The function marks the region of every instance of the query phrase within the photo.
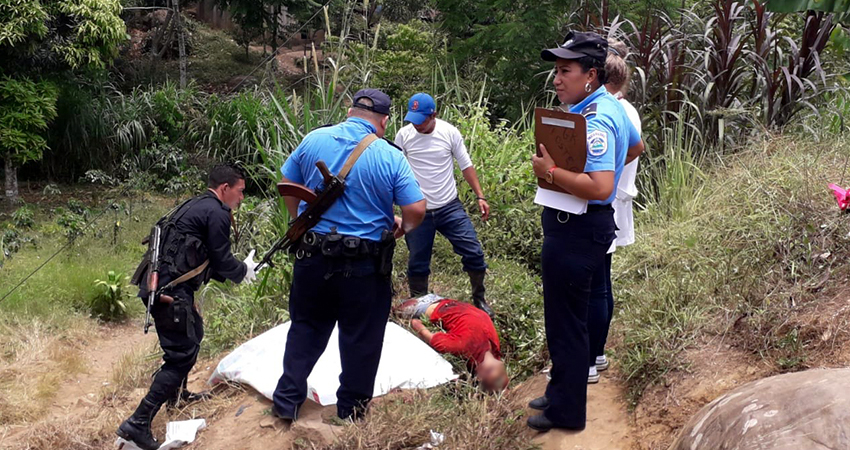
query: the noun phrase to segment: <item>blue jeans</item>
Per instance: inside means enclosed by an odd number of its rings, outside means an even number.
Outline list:
[[[428,276],[430,272],[430,264],[436,230],[440,232],[452,245],[455,253],[461,256],[464,271],[469,272],[484,271],[487,267],[484,258],[483,251],[472,223],[461,202],[456,198],[445,206],[432,210],[427,211],[424,219],[420,226],[404,236],[409,250],[408,276]]]

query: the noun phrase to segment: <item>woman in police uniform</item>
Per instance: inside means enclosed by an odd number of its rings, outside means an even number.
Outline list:
[[[552,361],[551,379],[543,396],[531,402],[529,406],[544,412],[528,419],[528,427],[545,432],[553,427],[580,430],[585,428],[589,347],[587,320],[591,281],[615,236],[615,226],[611,204],[615,196],[614,188],[622,171],[629,147],[642,145],[639,135],[627,118],[622,106],[603,86],[606,80],[604,66],[607,53],[607,41],[595,33],[570,32],[562,46],[542,51],[541,58],[555,63],[554,86],[559,99],[571,112],[583,114],[587,121],[587,160],[584,172],[578,173],[557,167],[543,145],[539,146],[542,156],[532,156],[533,168],[536,176],[567,190],[576,196],[588,200],[587,212],[580,215],[545,207],[542,216],[544,239],[541,257],[543,282],[545,326],[548,346]]]

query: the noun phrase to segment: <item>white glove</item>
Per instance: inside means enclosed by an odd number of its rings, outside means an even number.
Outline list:
[[[245,263],[246,267],[246,273],[242,281],[247,284],[251,284],[255,280],[257,276],[257,272],[256,268],[259,264],[253,260],[255,250],[251,250],[248,255],[243,262]]]

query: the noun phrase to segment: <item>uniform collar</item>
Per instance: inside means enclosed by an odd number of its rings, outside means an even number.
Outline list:
[[[349,117],[346,122],[351,122],[365,127],[369,133],[376,133],[376,129],[374,125],[368,121],[362,118],[358,117]]]
[[[583,100],[579,104],[574,105],[570,108],[570,112],[576,113],[580,113],[584,108],[595,101],[600,97],[608,93],[604,85],[603,85],[589,95]]]
[[[223,209],[229,212],[231,209],[228,205],[223,203],[219,198],[217,194],[208,188],[208,189],[205,194],[202,195],[208,196],[214,199],[220,204]]]

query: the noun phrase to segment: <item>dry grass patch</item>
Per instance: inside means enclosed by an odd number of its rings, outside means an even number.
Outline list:
[[[139,348],[132,352],[123,354],[113,365],[109,384],[103,387],[101,397],[104,402],[115,405],[125,402],[128,398],[128,394],[138,389],[147,389],[151,382],[151,375],[161,363],[161,351],[153,344],[149,347]]]
[[[484,394],[466,382],[461,381],[432,390],[406,391],[389,395],[374,402],[364,422],[346,426],[335,443],[326,448],[337,450],[372,449],[399,450],[416,448],[431,441],[430,430],[442,433],[446,440],[440,447],[450,448],[454,450],[478,450],[484,448],[495,450],[516,450],[536,448],[529,441],[523,419],[524,409],[516,405],[510,394],[502,396]]]
[[[0,324],[0,344],[3,350],[3,358],[0,364],[0,426],[24,423],[40,417],[51,404],[66,377],[85,372],[86,368],[78,342],[92,336],[91,328],[85,325],[86,319],[59,332],[49,320],[35,320],[26,325],[10,320]]]

